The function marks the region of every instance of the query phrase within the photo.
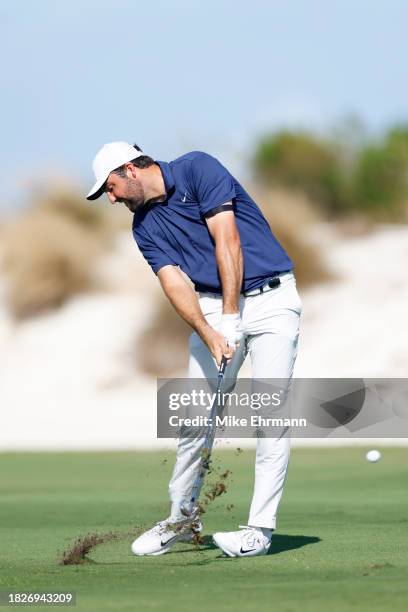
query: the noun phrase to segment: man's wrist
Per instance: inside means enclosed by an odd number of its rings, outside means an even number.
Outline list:
[[[199,336],[203,338],[210,327],[211,327],[205,319],[203,317],[203,320],[196,323],[195,327],[195,331],[199,334]]]
[[[239,306],[237,305],[223,305],[222,314],[225,315],[235,314],[239,313]]]

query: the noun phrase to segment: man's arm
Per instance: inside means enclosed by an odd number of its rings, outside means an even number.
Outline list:
[[[210,233],[215,243],[215,254],[222,287],[223,299],[223,314],[232,314],[239,313],[239,300],[243,278],[243,259],[239,233],[236,225],[234,212],[231,210],[224,210],[206,219],[207,225]]]
[[[165,294],[179,315],[197,332],[208,347],[219,365],[224,354],[229,359],[233,352],[226,343],[224,337],[208,324],[202,313],[196,294],[192,288],[188,285],[178,267],[171,265],[166,265],[161,268],[157,274]]]
[[[233,353],[242,339],[242,325],[240,315],[239,301],[243,278],[243,259],[239,233],[236,225],[234,213],[232,209],[232,202],[225,205],[229,209],[217,211],[216,214],[206,218],[208,229],[215,243],[215,255],[222,288],[223,300],[223,310],[220,331]]]

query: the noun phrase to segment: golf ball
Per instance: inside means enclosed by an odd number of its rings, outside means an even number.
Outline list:
[[[376,450],[369,450],[371,451],[367,452],[366,457],[367,461],[374,463],[379,461],[381,457],[381,455],[380,451]]]

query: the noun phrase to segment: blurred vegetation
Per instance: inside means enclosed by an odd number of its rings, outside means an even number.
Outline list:
[[[99,200],[90,202],[86,200],[80,190],[66,185],[55,185],[50,188],[42,189],[37,189],[33,196],[32,209],[60,215],[98,236],[100,240],[104,241],[109,245],[117,230],[131,228],[132,216],[124,206],[111,206],[103,197]]]
[[[381,138],[374,140],[368,138],[354,139],[349,131],[347,143],[341,130],[327,137],[318,136],[308,131],[280,131],[263,137],[257,144],[253,159],[253,165],[257,180],[265,186],[274,187],[279,186],[287,189],[304,192],[319,212],[330,220],[356,215],[364,215],[380,222],[406,222],[408,218],[408,126],[397,126],[387,131]]]
[[[259,204],[275,236],[293,261],[296,276],[297,286],[301,288],[317,283],[331,280],[333,276],[325,262],[324,255],[318,250],[317,246],[309,241],[310,232],[308,230],[313,223],[320,220],[307,198],[298,194],[281,191],[275,189],[257,194],[256,200]]]
[[[6,299],[10,310],[15,317],[19,319],[38,314],[61,305],[71,296],[94,287],[93,270],[98,256],[109,247],[113,234],[104,209],[90,206],[81,195],[71,191],[55,188],[41,195],[37,193],[34,204],[30,209],[19,214],[2,228],[2,266],[6,280]]]
[[[282,131],[273,136],[264,138],[258,145],[254,161],[255,168],[258,176],[265,185],[280,186],[303,192],[309,197],[311,201],[321,205],[333,214],[342,210],[342,196],[343,182],[338,161],[334,150],[322,140],[318,140],[314,135],[303,132]]]
[[[42,196],[36,195],[37,200],[34,204],[34,209],[50,214],[56,214],[87,230],[101,234],[104,234],[106,230],[107,220],[102,208],[94,203],[89,203],[79,196],[76,192],[65,189],[58,188],[50,193],[46,193]]]
[[[408,125],[394,126],[379,137],[370,137],[359,119],[351,118],[324,135],[304,130],[283,130],[263,136],[257,144],[253,158],[255,182],[248,190],[261,207],[274,233],[294,262],[298,285],[302,287],[331,278],[322,255],[310,241],[309,227],[320,220],[336,221],[346,235],[365,233],[376,222],[404,223],[408,221]],[[86,202],[81,192],[69,186],[55,185],[42,191],[37,189],[32,198],[32,207],[2,226],[1,266],[5,273],[6,295],[11,312],[19,319],[60,306],[72,296],[95,287],[95,267],[99,255],[109,249],[118,230],[130,231],[131,219],[126,209]],[[169,362],[173,371],[185,366],[186,355],[173,348],[183,346],[190,331],[164,299],[158,304],[152,325],[145,333],[144,369],[166,375]]]
[[[62,216],[40,212],[28,214],[22,219],[8,227],[5,234],[5,250],[3,265],[7,280],[7,288],[6,297],[10,311],[19,319],[38,314],[61,305],[72,295],[88,289],[92,286],[90,271],[93,259],[99,252],[97,241],[81,228]]]
[[[353,177],[353,194],[352,207],[372,216],[381,221],[407,221],[408,199],[408,126],[393,129],[388,132],[383,140],[369,145],[362,150],[359,155]]]

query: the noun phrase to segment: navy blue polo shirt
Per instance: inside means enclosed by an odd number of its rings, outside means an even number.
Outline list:
[[[215,246],[206,224],[205,216],[220,205],[232,201],[236,222],[240,237],[244,263],[243,291],[251,290],[264,284],[265,279],[277,273],[293,269],[292,262],[273,234],[265,218],[258,207],[241,185],[217,159],[205,153],[194,151],[186,154],[169,163],[157,161],[163,175],[167,196],[165,201],[142,208],[133,215],[133,235],[143,255],[156,274],[165,264],[179,266],[193,282],[197,291],[206,291],[223,294],[215,256]]]

